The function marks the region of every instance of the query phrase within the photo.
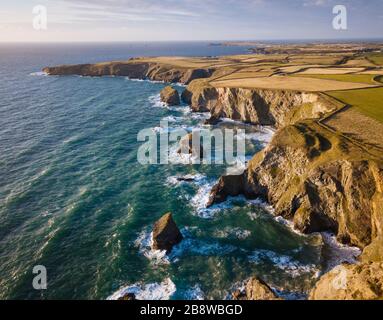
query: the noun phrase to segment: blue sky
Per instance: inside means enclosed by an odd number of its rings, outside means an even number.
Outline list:
[[[244,40],[321,39],[352,38],[383,38],[383,0],[233,0],[36,0],[2,0],[0,7],[0,41],[127,41],[180,40]],[[344,4],[348,11],[348,31],[337,31],[332,28],[332,8],[338,4]],[[33,15],[32,8],[36,5],[45,5],[48,11],[48,29],[44,31],[35,31],[32,26]]]

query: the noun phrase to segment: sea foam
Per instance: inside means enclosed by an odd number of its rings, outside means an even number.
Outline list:
[[[141,283],[130,285],[122,288],[107,298],[107,300],[117,300],[123,297],[128,294],[134,294],[137,300],[169,300],[176,291],[176,286],[170,278],[166,278],[165,280],[160,283],[141,284]]]

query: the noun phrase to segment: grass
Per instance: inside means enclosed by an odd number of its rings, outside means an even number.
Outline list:
[[[369,86],[368,84],[364,84],[345,82],[323,79],[306,78],[300,77],[278,76],[274,76],[272,77],[246,78],[213,81],[209,82],[212,86],[217,87],[244,88],[253,89],[251,88],[262,89],[289,90],[313,92],[330,91],[336,91],[365,88]]]
[[[377,84],[377,82],[373,80],[376,76],[377,75],[361,74],[296,74],[295,76],[311,78],[324,79],[340,81],[346,82],[359,83],[373,84]]]
[[[383,87],[378,87],[380,88],[375,88],[359,90],[340,91],[336,91],[328,93],[331,96],[340,100],[346,104],[350,105],[354,107],[363,114],[368,116],[383,123]]]
[[[368,54],[367,59],[376,65],[383,66],[383,53],[374,53],[369,55]]]

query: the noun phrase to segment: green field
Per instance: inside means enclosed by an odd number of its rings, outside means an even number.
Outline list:
[[[383,53],[374,53],[372,54],[371,54],[367,56],[368,60],[369,60],[373,63],[377,65],[383,66]]]
[[[339,91],[329,92],[328,94],[338,99],[345,103],[354,107],[362,113],[383,123],[383,87],[379,87],[381,88],[377,88],[354,90]]]
[[[377,82],[373,79],[378,76],[375,75],[361,74],[296,74],[295,76],[311,78],[324,79],[340,81],[347,82],[360,83],[373,84],[377,84]]]

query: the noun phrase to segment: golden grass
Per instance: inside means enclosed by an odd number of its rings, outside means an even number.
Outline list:
[[[383,124],[370,117],[360,113],[358,109],[352,107],[344,110],[332,116],[324,121],[324,124],[358,141],[367,145],[376,146],[383,149]]]
[[[325,79],[339,81],[345,82],[372,84],[378,84],[378,82],[373,80],[376,78],[376,75],[364,74],[307,74],[301,73],[299,74],[294,74],[293,76],[308,78]]]
[[[310,64],[329,65],[334,65],[340,62],[344,57],[345,56],[340,56],[322,55],[324,56],[318,55],[301,55],[297,56],[290,56],[289,58],[290,62],[294,62],[296,64]]]
[[[317,74],[323,75],[324,74],[330,74],[328,75],[335,74],[333,75],[340,74],[345,74],[349,73],[360,72],[366,70],[363,68],[309,68],[305,70],[299,73],[302,74],[308,74],[312,75]]]
[[[210,85],[217,87],[226,87],[249,88],[269,89],[302,91],[315,92],[337,90],[345,90],[369,87],[371,86],[367,84],[363,84],[347,82],[343,82],[332,80],[309,78],[282,76],[271,76],[273,77],[257,78],[249,78],[226,80],[212,81]]]

